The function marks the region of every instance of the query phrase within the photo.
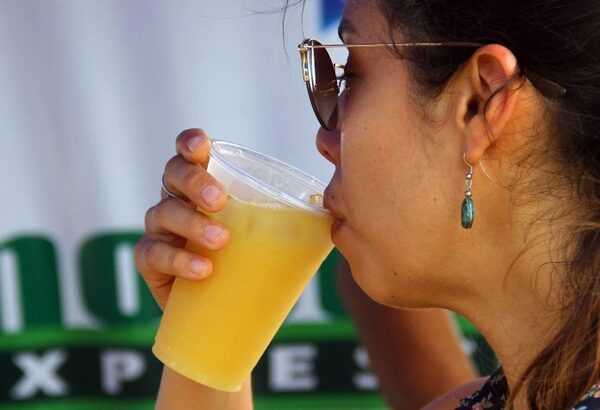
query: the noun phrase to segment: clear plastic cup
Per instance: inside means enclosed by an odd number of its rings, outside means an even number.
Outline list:
[[[239,391],[245,381],[306,286],[333,247],[330,237],[330,229],[333,219],[322,206],[323,183],[299,170],[278,160],[244,147],[223,141],[212,141],[208,171],[228,190],[229,200],[223,211],[209,215],[228,227],[231,234],[229,243],[223,250],[215,252],[202,249],[189,242],[188,249],[211,259],[213,263],[213,273],[209,278],[196,282],[176,278],[152,349],[154,354],[167,366],[186,377],[210,387],[225,391]]]

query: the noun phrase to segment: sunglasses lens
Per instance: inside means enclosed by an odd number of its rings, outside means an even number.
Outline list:
[[[312,76],[311,95],[313,102],[313,107],[322,125],[328,130],[332,130],[336,128],[338,119],[337,107],[339,90],[336,74],[332,61],[326,49],[320,48],[315,49],[311,49],[312,57],[312,67],[310,68]],[[319,42],[313,42],[313,45],[319,45]]]

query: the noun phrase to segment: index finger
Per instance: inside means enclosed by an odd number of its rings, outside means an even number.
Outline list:
[[[209,159],[208,155],[210,151],[210,139],[208,135],[204,130],[198,128],[186,129],[178,135],[176,139],[176,152],[184,157],[188,162],[200,164],[206,168]]]

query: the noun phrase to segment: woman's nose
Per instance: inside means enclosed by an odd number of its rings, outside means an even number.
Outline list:
[[[339,165],[340,159],[340,139],[341,134],[340,125],[342,122],[343,114],[346,102],[346,91],[344,91],[339,98],[337,106],[337,113],[338,119],[336,128],[332,131],[328,131],[321,127],[317,133],[316,142],[318,151],[330,162],[335,165]]]
[[[328,131],[321,127],[318,132],[316,138],[316,145],[319,152],[330,162],[335,165],[338,165],[340,156],[339,154],[340,150],[340,132],[339,127],[332,131]]]

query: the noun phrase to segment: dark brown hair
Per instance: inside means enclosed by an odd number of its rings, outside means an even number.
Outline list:
[[[577,208],[566,211],[581,216],[570,233],[570,259],[561,262],[566,274],[563,292],[565,319],[558,334],[529,365],[512,393],[512,399],[525,385],[528,405],[532,409],[570,409],[600,376],[599,324],[600,312],[600,0],[377,0],[392,29],[399,29],[412,41],[472,41],[484,44],[501,44],[510,49],[517,58],[519,70],[515,75],[521,79],[528,77],[544,96],[549,133],[553,140],[545,156],[550,155],[559,162],[561,175],[547,175],[545,181],[536,181],[537,186],[552,186],[552,179],[566,181],[576,194]],[[440,49],[420,55],[413,55],[411,66],[413,76],[419,86],[433,98],[441,93],[459,67],[468,60],[473,51]],[[545,83],[539,81],[540,76],[567,89],[567,94],[555,99]],[[573,202],[562,201],[566,207],[571,207]]]

